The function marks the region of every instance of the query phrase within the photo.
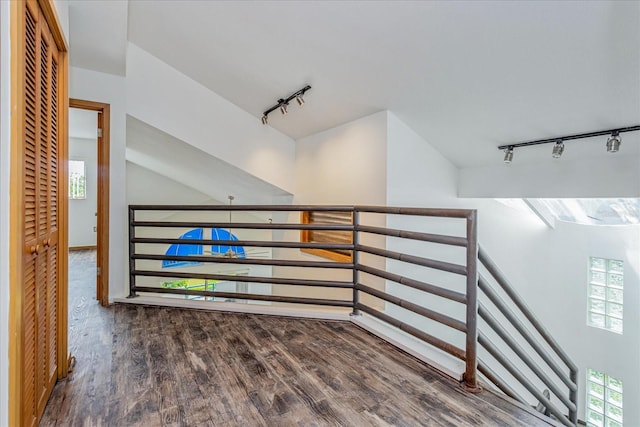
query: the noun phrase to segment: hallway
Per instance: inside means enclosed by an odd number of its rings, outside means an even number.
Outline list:
[[[118,305],[102,308],[94,298],[95,260],[90,252],[72,253],[70,275],[69,346],[77,361],[75,371],[56,385],[40,425],[124,426],[205,425],[245,426],[264,425],[328,425],[539,426],[547,423],[487,392],[476,395],[466,393],[452,380],[350,323],[153,307]]]

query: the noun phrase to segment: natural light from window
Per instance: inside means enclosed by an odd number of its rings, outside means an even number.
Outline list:
[[[590,326],[608,330],[621,334],[623,333],[623,274],[624,268],[623,261],[600,258],[594,257],[590,257],[589,274],[588,309],[587,324]]]
[[[69,160],[69,199],[86,199],[86,187],[85,166],[85,162],[81,160]]]
[[[640,224],[640,198],[591,198],[589,199],[529,199],[530,202],[534,203],[536,208],[542,211],[546,211],[552,215],[556,220],[589,225],[627,225]]]
[[[606,374],[588,368],[587,375],[587,399],[586,422],[588,427],[623,427],[623,382]]]

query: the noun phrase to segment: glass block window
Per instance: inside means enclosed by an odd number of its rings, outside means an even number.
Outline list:
[[[592,257],[590,257],[588,299],[588,314],[587,325],[595,327],[605,329],[621,334],[623,333],[623,261]]]
[[[623,390],[622,381],[592,369],[587,369],[587,382],[586,423],[588,427],[623,427]]]
[[[69,199],[86,199],[86,183],[85,166],[85,162],[81,160],[69,160]]]

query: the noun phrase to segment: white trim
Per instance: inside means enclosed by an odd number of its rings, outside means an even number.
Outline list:
[[[337,320],[348,321],[350,311],[344,310],[315,309],[311,307],[305,309],[257,304],[244,304],[225,302],[219,302],[191,300],[153,296],[138,296],[134,298],[114,298],[113,301],[117,303],[164,306],[171,307],[218,311],[245,313],[305,318],[313,318],[325,320]]]
[[[398,348],[424,362],[430,366],[436,369],[458,381],[462,381],[462,377],[465,370],[465,365],[463,361],[457,359],[442,351],[423,342],[412,336],[373,317],[366,315],[351,316],[351,322],[352,322]]]

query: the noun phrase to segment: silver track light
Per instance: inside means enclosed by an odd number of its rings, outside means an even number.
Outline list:
[[[501,145],[496,148],[505,152],[504,163],[511,163],[513,156],[513,149],[531,146],[551,143],[555,144],[552,151],[552,157],[556,159],[560,158],[564,151],[564,143],[573,140],[593,138],[592,137],[609,135],[606,144],[607,153],[615,153],[619,151],[622,142],[620,134],[626,132],[631,132],[640,131],[640,125],[616,128],[578,134],[569,135],[551,138],[535,140],[524,142]]]
[[[558,159],[562,156],[564,149],[564,144],[562,140],[558,140],[554,146],[552,152],[552,156],[554,159]]]
[[[261,120],[263,125],[268,125],[268,115],[275,110],[279,109],[282,114],[285,115],[288,113],[288,106],[291,101],[295,99],[299,106],[303,106],[305,102],[303,96],[307,91],[311,89],[311,86],[307,85],[299,90],[295,92],[286,98],[278,99],[277,103],[268,109],[263,112],[263,115]]]
[[[619,132],[612,132],[611,136],[607,139],[606,146],[608,154],[609,153],[614,153],[618,152],[622,141],[619,135]]]
[[[509,148],[505,149],[504,163],[508,164],[512,162],[513,158],[513,147],[507,147]]]

